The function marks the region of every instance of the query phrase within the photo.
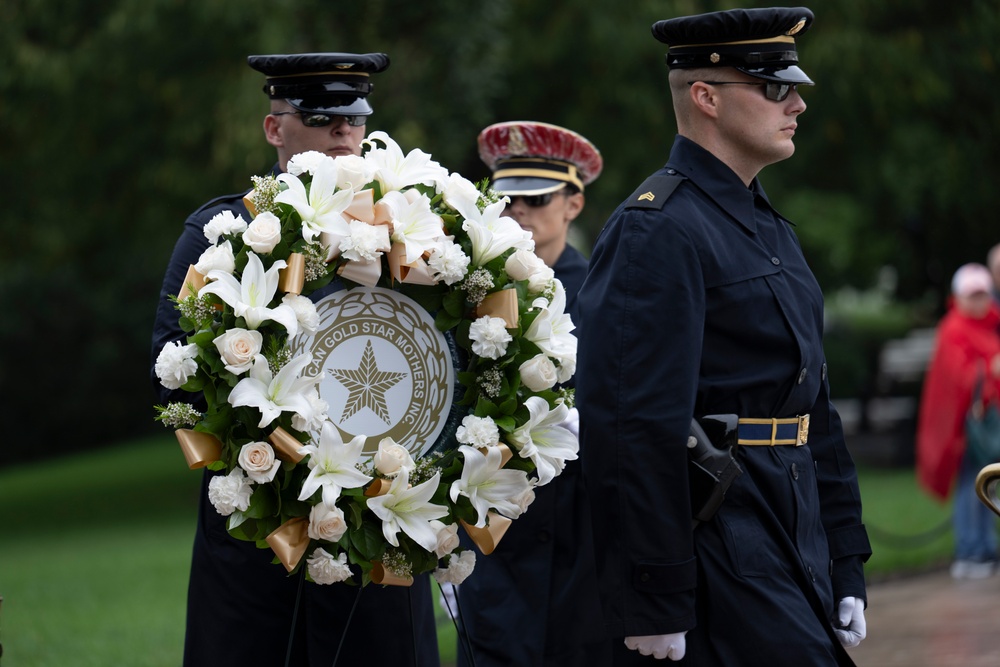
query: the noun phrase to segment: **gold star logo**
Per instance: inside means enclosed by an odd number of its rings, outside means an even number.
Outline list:
[[[357,369],[331,369],[330,374],[350,392],[340,421],[345,421],[364,408],[371,409],[386,425],[391,425],[385,393],[409,374],[405,373],[384,371],[379,370],[371,341],[368,340],[359,365]]]

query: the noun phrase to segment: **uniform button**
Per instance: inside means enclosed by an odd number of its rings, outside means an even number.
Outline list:
[[[824,382],[825,381],[827,377],[827,365],[825,362],[822,364],[821,371],[821,378]]]
[[[670,168],[666,170],[669,175],[674,175],[677,173],[675,169],[671,168]]]
[[[537,535],[537,540],[540,542],[545,543],[550,540],[550,534],[546,531],[540,531]]]
[[[644,583],[649,582],[651,578],[651,575],[647,572],[642,572],[639,576],[640,581]]]
[[[797,480],[799,476],[799,473],[798,468],[796,463],[792,463],[790,469],[793,480]]]
[[[807,570],[813,582],[817,581],[816,580],[815,574],[814,570],[812,566],[808,566]]]
[[[798,384],[802,384],[805,380],[808,374],[808,372],[807,368],[802,368],[799,375],[797,381]]]
[[[776,266],[781,264],[780,260],[776,257],[772,257],[770,260],[772,264]]]

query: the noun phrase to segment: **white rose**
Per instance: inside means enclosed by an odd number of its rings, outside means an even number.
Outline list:
[[[508,343],[513,339],[506,328],[506,324],[503,319],[490,316],[485,316],[477,319],[471,325],[469,335],[472,342],[473,352],[481,357],[495,360],[501,357],[506,351]]]
[[[464,550],[458,555],[452,553],[448,558],[448,566],[446,569],[438,568],[433,572],[433,576],[437,580],[439,584],[449,583],[458,585],[462,583],[472,572],[475,566],[476,559],[474,550]]]
[[[162,385],[171,390],[178,389],[184,385],[190,377],[196,373],[198,367],[195,358],[198,352],[198,346],[194,344],[182,345],[179,341],[166,344],[158,355],[154,366],[154,370]]]
[[[439,559],[449,554],[460,545],[460,539],[458,535],[458,524],[451,524],[447,525],[440,521],[436,520],[432,520],[428,523],[435,532],[437,536],[437,544],[435,548],[435,553]]]
[[[532,391],[539,392],[551,388],[557,382],[557,369],[554,363],[544,354],[538,354],[521,364],[519,368],[522,383]]]
[[[300,295],[290,294],[286,294],[282,299],[282,303],[290,306],[295,313],[296,319],[301,329],[310,335],[315,334],[319,324],[319,317],[314,303],[308,298]]]
[[[477,206],[481,193],[475,184],[456,173],[451,173],[443,184],[442,197],[449,206],[460,212],[465,211]]]
[[[336,583],[346,580],[352,575],[347,562],[347,554],[342,551],[336,559],[322,548],[317,548],[307,560],[308,573],[316,584],[329,584]]]
[[[286,171],[290,174],[298,176],[304,173],[314,174],[319,166],[326,161],[334,159],[329,156],[319,151],[307,151],[295,155],[290,158],[288,162]]]
[[[468,444],[478,448],[496,446],[499,442],[499,432],[496,424],[491,417],[477,417],[473,415],[468,415],[463,418],[462,424],[456,429],[456,439],[463,444]]]
[[[528,279],[528,284],[529,292],[534,293],[542,293],[546,291],[555,277],[553,269],[543,264],[539,270],[531,275]]]
[[[209,483],[208,495],[210,501],[221,516],[228,516],[237,510],[243,512],[249,507],[250,497],[252,493],[252,487],[241,468],[236,467],[226,476],[214,476]]]
[[[336,542],[346,533],[348,527],[342,510],[335,506],[331,507],[323,503],[311,507],[307,534],[312,539]]]
[[[376,168],[362,157],[355,155],[345,155],[335,158],[337,169],[337,179],[336,186],[338,190],[350,189],[357,191],[374,179]]]
[[[275,457],[274,451],[268,442],[254,442],[242,445],[238,459],[239,465],[244,470],[251,481],[258,483],[267,483],[272,481],[281,463]]]
[[[526,280],[545,266],[544,262],[533,252],[523,249],[519,249],[509,256],[505,263],[505,270],[510,277],[515,280]]]
[[[257,253],[270,253],[281,240],[281,222],[275,215],[269,212],[265,212],[258,215],[250,224],[242,236],[243,241]]]
[[[195,265],[195,269],[205,277],[211,270],[219,270],[231,275],[235,270],[235,259],[230,241],[228,240],[217,246],[211,246],[204,251]]]
[[[260,353],[263,340],[262,334],[257,331],[238,328],[234,328],[226,331],[221,335],[215,338],[214,343],[218,350],[225,365],[226,370],[236,375],[240,375],[250,369],[256,356]]]
[[[234,216],[232,211],[226,210],[216,215],[205,224],[203,232],[210,244],[216,245],[219,237],[232,234],[240,234],[246,230],[247,224],[242,218],[242,216]]]
[[[390,436],[382,439],[379,443],[378,449],[373,458],[373,463],[377,471],[387,476],[394,476],[402,470],[413,470],[415,464],[408,450],[395,442]]]

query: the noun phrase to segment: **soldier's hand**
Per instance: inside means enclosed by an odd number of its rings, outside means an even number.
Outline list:
[[[845,597],[838,603],[838,620],[840,627],[835,629],[835,633],[843,646],[849,648],[857,646],[866,636],[866,623],[864,615],[864,601],[854,597]]]
[[[672,661],[679,661],[685,656],[686,647],[685,632],[660,635],[632,636],[626,637],[624,641],[627,648],[638,651],[642,655],[651,656],[656,659],[668,659]]]

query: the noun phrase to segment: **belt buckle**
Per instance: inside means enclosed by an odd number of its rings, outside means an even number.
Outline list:
[[[806,445],[808,438],[810,418],[808,414],[799,416],[798,423],[797,446]]]

